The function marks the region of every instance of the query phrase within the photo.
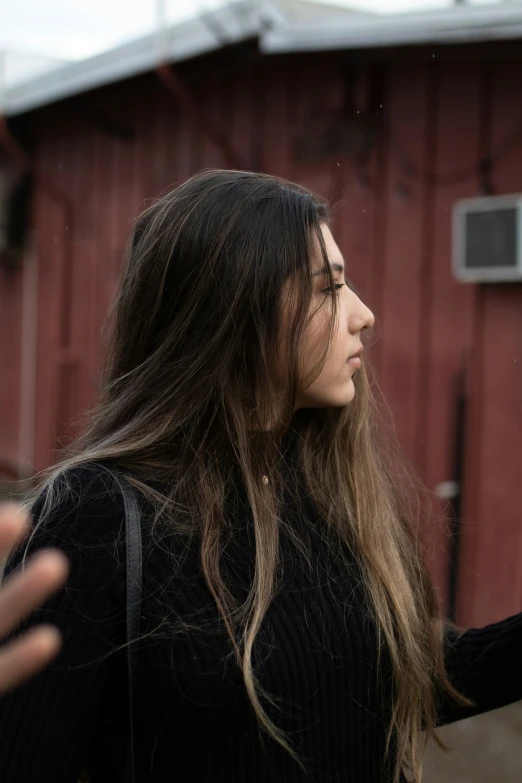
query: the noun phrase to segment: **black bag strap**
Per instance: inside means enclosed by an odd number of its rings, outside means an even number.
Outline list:
[[[139,631],[142,589],[142,545],[140,519],[140,512],[135,491],[121,473],[113,468],[97,463],[104,470],[111,475],[123,495],[126,524],[126,596],[127,642],[128,699],[129,717],[127,752],[127,780],[131,783],[136,783],[136,775],[134,759],[134,686],[137,662],[136,652],[134,642],[138,637]]]

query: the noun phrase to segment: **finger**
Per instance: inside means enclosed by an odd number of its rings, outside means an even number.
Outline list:
[[[9,552],[15,544],[23,540],[27,535],[29,531],[29,522],[27,513],[18,505],[10,502],[5,502],[0,504],[0,558],[4,558],[8,556]]]
[[[34,555],[23,570],[20,568],[9,577],[0,590],[0,636],[4,635],[14,628],[34,609],[44,603],[51,594],[63,584],[67,577],[69,570],[69,563],[64,554],[58,550],[49,549]]]
[[[61,646],[62,638],[58,629],[53,626],[42,625],[25,633],[18,639],[0,649],[0,693],[13,688],[29,677],[33,675],[50,662],[58,652]]]

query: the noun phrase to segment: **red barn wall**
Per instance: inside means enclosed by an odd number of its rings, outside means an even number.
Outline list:
[[[458,598],[459,620],[467,625],[485,623],[520,610],[522,601],[522,462],[519,443],[522,430],[522,285],[460,285],[450,273],[451,209],[455,199],[482,194],[479,160],[492,157],[491,180],[496,193],[522,191],[522,62],[506,48],[423,50],[352,57],[347,53],[260,57],[248,46],[184,64],[179,70],[208,118],[226,131],[243,167],[278,174],[311,186],[333,201],[335,232],[345,258],[349,276],[378,316],[378,339],[369,352],[392,410],[399,440],[431,489],[453,477],[456,382],[464,370],[468,405],[463,507],[463,544]],[[21,388],[21,376],[31,381],[30,327],[23,331],[24,271],[0,274],[0,462],[41,469],[50,463],[61,441],[82,426],[78,418],[95,396],[100,374],[100,330],[119,276],[126,239],[134,216],[154,197],[203,167],[227,167],[219,151],[192,125],[153,74],[50,106],[29,116],[38,165],[51,176],[64,194],[61,202],[37,188],[33,255],[38,265],[34,411],[30,392]],[[365,158],[336,153],[306,163],[295,154],[295,140],[325,112],[338,105],[348,78],[353,80],[355,106],[365,107],[367,64],[378,60],[382,96],[370,108],[378,122],[378,140]],[[433,527],[430,567],[446,601],[447,545],[442,523]],[[20,440],[21,399],[34,420],[34,445]]]

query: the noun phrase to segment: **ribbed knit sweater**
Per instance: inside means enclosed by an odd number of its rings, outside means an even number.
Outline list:
[[[285,524],[303,544],[308,557],[301,555],[290,535],[282,534],[278,586],[255,647],[254,664],[260,685],[276,700],[273,706],[263,701],[271,718],[285,733],[303,762],[304,770],[276,742],[260,732],[226,634],[200,570],[197,542],[151,524],[146,502],[141,500],[144,562],[142,619],[136,697],[136,759],[141,783],[305,783],[383,783],[390,780],[393,761],[384,764],[385,737],[392,707],[389,660],[384,650],[381,676],[377,675],[376,631],[358,563],[347,550],[341,558],[309,500],[288,495],[283,514]],[[89,758],[94,783],[119,783],[124,780],[127,721],[125,643],[125,524],[122,498],[96,464],[68,471],[69,491],[33,537],[30,553],[49,545],[65,550],[71,562],[70,580],[20,630],[44,621],[56,624],[64,634],[63,649],[55,661],[30,681],[0,699],[0,779],[1,783],[76,783],[81,765]],[[522,699],[522,614],[482,629],[471,629],[459,637],[449,632],[445,653],[452,682],[478,705],[466,710],[441,703],[441,725]],[[227,508],[234,533],[223,557],[230,590],[241,598],[252,575],[253,551],[251,519],[244,493],[238,491]],[[19,552],[9,561],[8,574],[20,563]],[[33,509],[33,520],[40,518],[40,500]]]

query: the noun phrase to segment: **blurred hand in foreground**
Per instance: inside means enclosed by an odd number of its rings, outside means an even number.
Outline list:
[[[25,569],[18,568],[0,587],[0,641],[12,631],[36,608],[44,603],[66,580],[69,570],[68,559],[59,550],[47,549],[28,559]],[[59,651],[61,644],[60,631],[53,626],[44,624],[23,633],[18,637],[0,646],[0,693],[12,689],[47,665]],[[7,559],[12,548],[25,539],[29,532],[28,516],[14,503],[2,503],[0,507],[0,569]]]

